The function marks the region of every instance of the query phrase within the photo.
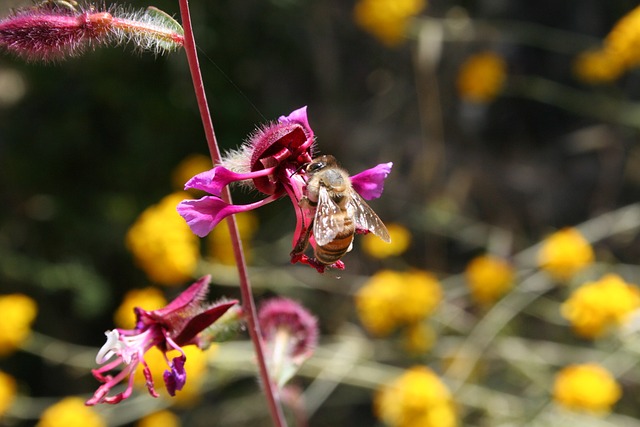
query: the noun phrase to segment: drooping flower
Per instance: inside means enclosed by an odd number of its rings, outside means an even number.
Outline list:
[[[635,285],[629,284],[616,274],[609,274],[594,282],[588,282],[574,291],[568,299],[561,305],[561,313],[571,324],[574,331],[579,335],[585,338],[592,339],[599,337],[611,329],[625,324],[636,310],[640,309],[640,289]]]
[[[182,27],[171,17],[158,9],[151,7],[143,11],[130,12],[123,9],[106,10],[95,6],[89,6],[85,9],[77,7],[69,1],[42,1],[34,6],[17,10],[12,15],[0,20],[0,47],[24,59],[43,61],[58,60],[77,55],[92,47],[101,45],[131,42],[140,50],[150,50],[157,54],[174,50],[182,46],[184,39]]]
[[[211,304],[205,301],[211,276],[205,276],[193,284],[165,307],[157,310],[147,311],[138,308],[135,310],[137,317],[136,327],[132,330],[116,329],[106,332],[107,341],[97,354],[96,363],[105,365],[92,371],[94,377],[103,383],[85,404],[90,405],[101,403],[118,403],[132,394],[134,375],[138,365],[142,365],[149,393],[154,397],[158,397],[150,369],[145,360],[145,353],[154,346],[163,352],[169,369],[164,372],[163,379],[167,390],[172,396],[183,387],[186,381],[185,363],[187,359],[182,347],[190,345],[207,345],[201,341],[200,333],[221,317],[228,310],[238,302],[234,300]],[[127,389],[113,396],[107,396],[112,388],[124,380],[128,382]],[[165,355],[171,350],[177,350],[180,354],[170,360]],[[108,373],[120,365],[124,365],[123,369],[113,377]]]
[[[432,313],[442,299],[442,290],[436,277],[426,271],[418,271],[400,272],[389,270],[382,270],[373,275],[357,293],[355,302],[357,311],[363,326],[371,333],[378,336],[383,336],[389,334],[397,328],[403,326],[409,326],[424,319]]]
[[[391,427],[454,427],[458,425],[456,412],[451,393],[434,372],[425,366],[416,366],[409,369],[401,376],[379,390],[376,396],[374,408],[378,418]]]
[[[107,423],[104,418],[91,408],[85,406],[81,398],[77,397],[67,397],[47,408],[42,414],[39,421],[35,427],[106,427]]]
[[[301,239],[312,221],[312,210],[301,207],[300,203],[305,195],[306,179],[303,167],[312,161],[315,141],[314,133],[309,125],[305,106],[288,115],[280,117],[277,122],[264,126],[255,132],[243,146],[225,155],[220,164],[209,171],[196,175],[185,184],[185,189],[198,189],[211,194],[196,200],[185,200],[178,204],[178,211],[196,235],[204,237],[221,221],[230,215],[255,209],[287,195],[293,203],[297,219],[293,242],[294,248]],[[384,180],[391,170],[392,163],[385,163],[350,177],[352,186],[364,199],[378,198],[382,192]],[[222,197],[222,188],[233,183],[238,184],[258,191],[268,197],[256,202],[244,205],[236,205],[225,202]],[[291,254],[291,262],[300,262],[309,264],[322,271],[325,267],[304,255]],[[331,267],[343,268],[343,262],[339,261]]]
[[[467,59],[460,68],[457,79],[457,87],[459,95],[462,99],[476,103],[486,103],[492,101],[502,89],[506,78],[507,67],[504,59],[494,52],[487,51],[475,54]]]
[[[310,357],[317,344],[318,336],[317,319],[298,303],[286,298],[274,298],[264,303],[260,308],[258,315],[262,336],[266,345],[266,360],[270,367],[269,372],[276,384],[282,388],[297,371],[304,361]]]
[[[388,46],[393,46],[397,45],[402,41],[406,34],[409,21],[412,17],[418,14],[427,6],[427,0],[359,0],[356,4],[354,10],[354,18],[357,25],[373,35]]]
[[[594,262],[594,253],[590,244],[576,228],[564,228],[548,236],[543,242],[538,254],[538,265],[558,281],[567,281],[580,271]]]
[[[610,372],[600,365],[593,363],[585,363],[587,364],[571,365],[566,367],[557,374],[553,388],[553,397],[556,403],[568,409],[593,413],[605,413],[610,411],[612,406],[622,397],[622,389]]]
[[[192,278],[200,257],[200,248],[198,240],[175,211],[175,206],[189,194],[183,192],[176,192],[165,197],[157,204],[149,207],[141,213],[127,233],[126,238],[126,246],[132,253],[138,266],[145,272],[150,279],[159,284],[170,286],[179,285]]]
[[[16,350],[29,336],[31,332],[31,325],[36,317],[38,309],[36,302],[28,296],[21,294],[0,295],[0,313],[2,313],[3,320],[0,324],[0,356],[4,356]]]
[[[465,270],[465,277],[473,298],[477,302],[484,305],[489,305],[493,303],[510,290],[513,285],[515,274],[513,267],[504,259],[490,255],[483,255],[475,258],[468,264]]]

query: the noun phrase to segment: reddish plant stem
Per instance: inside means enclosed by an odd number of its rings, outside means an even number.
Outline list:
[[[234,214],[227,218],[235,258],[238,271],[242,299],[249,332],[254,348],[259,367],[259,371],[271,416],[275,426],[280,427],[287,426],[277,394],[275,385],[270,379],[263,349],[264,349],[259,325],[257,321],[257,311],[253,297],[243,250]],[[217,142],[202,79],[191,22],[188,0],[179,0],[180,10],[184,32],[184,47],[186,54],[207,142],[212,160],[214,164],[219,163],[221,156]],[[225,202],[231,203],[231,196],[229,191],[226,187],[221,196]]]

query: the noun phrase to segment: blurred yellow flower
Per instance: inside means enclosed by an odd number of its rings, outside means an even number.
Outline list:
[[[159,289],[151,287],[140,289],[134,289],[127,292],[124,297],[122,302],[114,314],[114,322],[117,327],[125,329],[132,329],[135,327],[136,319],[134,308],[139,307],[147,311],[161,308],[168,305],[164,295]]]
[[[174,189],[179,191],[183,190],[186,182],[194,176],[200,173],[212,169],[212,162],[210,157],[200,154],[192,154],[184,159],[177,165],[172,174],[172,184]]]
[[[170,397],[167,392],[164,386],[163,374],[167,367],[167,363],[162,352],[154,347],[145,354],[145,360],[152,374],[156,389],[159,394],[168,398],[177,405],[183,405],[188,406],[199,399],[201,388],[206,376],[208,358],[216,351],[217,346],[213,345],[208,349],[204,351],[193,345],[183,347],[187,359],[185,364],[185,368],[188,373],[187,380],[182,390],[176,392],[175,397]],[[146,380],[142,369],[138,369],[135,374],[134,383],[141,388],[146,389]],[[179,355],[178,351],[174,350],[167,353],[169,360]]]
[[[371,233],[364,235],[361,240],[362,248],[365,253],[372,257],[380,259],[401,255],[403,253],[407,250],[411,241],[411,235],[408,229],[400,224],[393,223],[386,225],[392,242],[388,243],[383,241],[378,237]]]
[[[463,63],[459,71],[457,79],[457,88],[459,95],[462,99],[476,103],[486,103],[492,101],[503,88],[507,73],[507,67],[505,62],[497,53],[486,51],[471,56]]]
[[[227,265],[235,265],[235,259],[232,248],[231,239],[228,226],[227,221],[223,221],[211,231],[207,240],[207,244],[209,252],[212,258],[221,263]],[[245,257],[248,263],[251,259],[251,247],[249,243],[258,229],[258,216],[253,212],[241,212],[235,215],[238,229],[245,253]]]
[[[103,418],[92,409],[86,406],[81,398],[73,397],[67,397],[46,409],[43,413],[36,427],[106,427],[107,425]]]
[[[17,387],[15,379],[10,375],[0,371],[0,418],[10,408],[16,397]]]
[[[571,324],[575,332],[582,337],[591,339],[599,337],[610,329],[622,325],[629,319],[631,314],[640,308],[640,291],[637,286],[628,284],[621,278],[614,274],[609,274],[594,282],[589,282],[581,286],[572,293],[569,298],[561,307],[561,313]]]
[[[373,275],[357,293],[355,302],[358,314],[365,328],[374,335],[383,336],[390,333],[399,326],[413,324],[423,319],[432,313],[442,299],[442,290],[437,279],[429,273],[417,270],[406,272],[398,272],[390,270],[382,270]]]
[[[21,294],[9,294],[0,296],[0,310],[3,320],[0,324],[0,357],[11,353],[25,341],[29,336],[31,332],[31,325],[36,317],[38,309],[36,302],[28,296]]]
[[[360,0],[355,4],[354,17],[356,24],[376,37],[385,44],[389,46],[394,46],[399,44],[403,39],[406,33],[409,19],[418,14],[426,7],[426,0]]]
[[[418,355],[426,353],[432,349],[437,337],[436,332],[429,325],[422,322],[417,322],[407,326],[403,331],[403,341],[404,347],[410,354]]]
[[[594,259],[594,253],[592,248],[588,241],[574,228],[564,228],[547,237],[543,242],[538,254],[538,265],[543,269],[550,273],[556,280],[565,281],[571,278],[578,272],[593,263]]]
[[[581,54],[574,60],[573,69],[574,75],[580,80],[586,83],[590,84],[609,83],[616,80],[624,71],[623,65],[619,58],[605,50],[591,50]]]
[[[605,39],[604,48],[610,56],[615,57],[628,69],[637,66],[640,62],[640,53],[637,48],[640,44],[640,7],[636,7],[616,23]]]
[[[473,298],[477,302],[484,305],[488,305],[492,304],[512,288],[515,276],[514,268],[505,260],[496,256],[486,255],[475,257],[467,266],[465,272],[465,276]]]
[[[180,427],[181,423],[179,417],[171,411],[165,410],[161,410],[163,411],[156,412],[146,416],[141,419],[136,423],[136,427]]]
[[[388,425],[394,427],[455,427],[457,423],[457,417],[450,392],[437,376],[428,368],[424,366],[417,366],[408,370],[401,376],[378,391],[374,403],[376,416]]]
[[[199,239],[191,231],[186,223],[179,215],[176,210],[177,203],[189,197],[186,192],[176,192],[165,197],[159,203],[148,208],[141,214],[129,230],[126,237],[127,248],[132,252],[137,263],[145,272],[150,279],[160,284],[167,285],[178,285],[192,277],[199,260]]]
[[[553,388],[553,397],[556,403],[568,409],[596,413],[605,413],[610,411],[612,406],[619,400],[622,394],[621,388],[612,375],[600,365],[593,363],[572,365],[563,369],[557,374]]]

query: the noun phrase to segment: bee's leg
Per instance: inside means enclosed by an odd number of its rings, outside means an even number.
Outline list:
[[[301,254],[306,250],[308,244],[312,229],[314,220],[312,219],[308,227],[304,231],[299,238],[290,254],[292,258]]]

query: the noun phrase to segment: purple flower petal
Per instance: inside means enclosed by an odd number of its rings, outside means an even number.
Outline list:
[[[259,171],[246,173],[236,173],[221,166],[217,166],[212,169],[198,174],[191,178],[185,185],[185,189],[195,189],[204,191],[220,198],[222,189],[227,185],[233,182],[256,178],[262,176],[268,175],[273,172],[273,168],[265,169]]]
[[[168,392],[171,396],[175,396],[175,392],[181,390],[184,386],[186,382],[186,372],[184,368],[184,365],[186,361],[186,355],[182,355],[172,359],[172,362],[170,362],[170,366],[171,370],[166,370],[163,374],[163,379],[165,383],[166,388]]]
[[[260,201],[245,205],[230,205],[219,198],[214,196],[205,196],[196,200],[184,200],[178,204],[177,209],[178,213],[183,217],[191,229],[193,233],[201,237],[205,236],[223,219],[230,215],[237,213],[251,210],[269,203],[277,199],[278,197],[271,196]]]
[[[393,164],[394,163],[390,162],[377,165],[373,168],[368,169],[358,174],[351,177],[352,185],[355,191],[361,195],[365,199],[369,200],[379,198],[383,192],[384,181],[390,172]]]
[[[287,116],[280,116],[278,120],[281,123],[287,124],[288,123],[297,123],[303,126],[306,132],[309,137],[313,137],[314,133],[309,124],[307,114],[307,106],[305,106],[293,111]]]

